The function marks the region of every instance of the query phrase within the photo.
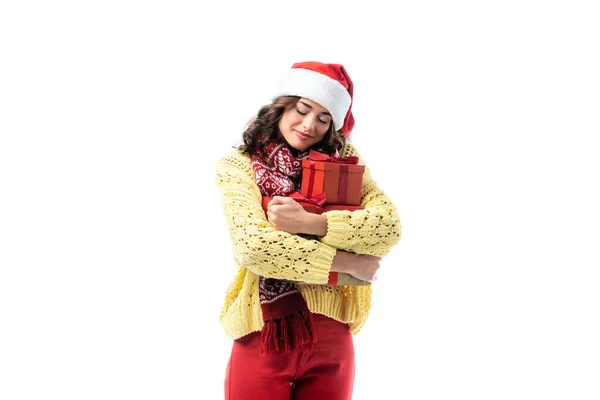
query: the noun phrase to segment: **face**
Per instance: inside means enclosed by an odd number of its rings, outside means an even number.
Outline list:
[[[295,105],[288,106],[285,110],[279,122],[278,126],[280,131],[289,145],[298,150],[303,151],[320,141],[327,133],[332,123],[332,118],[328,111],[317,103],[302,97]]]

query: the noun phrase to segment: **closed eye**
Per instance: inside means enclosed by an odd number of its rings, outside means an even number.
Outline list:
[[[308,111],[301,111],[300,109],[296,108],[296,111],[301,115],[306,115],[310,112]],[[318,119],[319,122],[323,124],[329,124],[330,122],[330,120],[328,119],[326,120]]]

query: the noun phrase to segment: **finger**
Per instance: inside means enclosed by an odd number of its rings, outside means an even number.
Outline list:
[[[269,201],[268,205],[284,204],[285,202],[286,197],[280,196],[275,196]]]
[[[297,203],[295,200],[290,197],[277,196],[270,202],[273,202],[273,200],[277,199],[275,203],[274,201],[274,204],[284,205],[288,204],[292,204]]]
[[[277,232],[279,229],[275,223],[274,224],[273,219],[270,215],[268,218],[269,222],[273,228],[273,230],[274,228]]]
[[[272,213],[273,212],[268,212],[267,215],[269,223],[277,230],[279,230],[277,223],[278,218],[277,218],[276,214]]]

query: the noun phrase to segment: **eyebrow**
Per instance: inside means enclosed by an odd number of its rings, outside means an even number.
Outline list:
[[[312,106],[302,101],[298,101],[298,102],[307,107],[311,109],[313,108]],[[329,112],[325,111],[320,114],[325,114],[329,116],[331,116],[331,114]]]

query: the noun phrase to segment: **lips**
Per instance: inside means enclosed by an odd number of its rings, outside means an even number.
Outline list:
[[[295,130],[294,131],[298,137],[302,140],[308,140],[312,138],[313,137],[309,135],[299,131]]]

